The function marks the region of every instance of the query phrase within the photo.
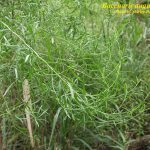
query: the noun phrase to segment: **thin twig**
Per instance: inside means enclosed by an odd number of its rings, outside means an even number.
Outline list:
[[[34,142],[32,128],[31,120],[30,113],[29,109],[27,107],[29,106],[30,109],[29,99],[30,101],[30,89],[29,84],[27,79],[25,79],[23,83],[23,100],[27,105],[25,109],[26,118],[28,131],[29,131],[30,140],[32,148],[34,148]]]

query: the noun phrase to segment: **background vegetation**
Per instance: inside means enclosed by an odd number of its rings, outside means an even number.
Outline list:
[[[1,124],[0,139],[0,143],[1,149],[12,150],[28,150],[30,149],[43,150],[102,150],[106,149],[113,150],[120,150],[131,149],[129,143],[133,140],[150,134],[149,102],[150,94],[150,78],[149,23],[149,17],[145,15],[117,15],[112,13],[112,10],[102,10],[99,5],[105,1],[93,0],[42,0],[28,0],[24,1],[18,0],[6,0],[0,2],[0,73],[0,120]],[[29,133],[26,122],[25,109],[27,109],[32,119],[32,132],[35,145],[33,147],[30,143]],[[29,81],[31,98],[29,103],[24,103],[23,98],[23,90],[22,85],[25,79]]]

